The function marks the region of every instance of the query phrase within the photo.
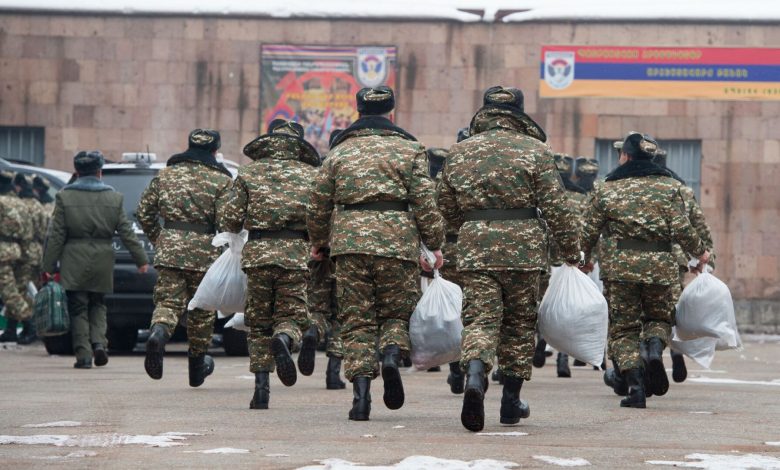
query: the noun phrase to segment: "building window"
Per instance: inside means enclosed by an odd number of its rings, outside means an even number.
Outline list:
[[[40,166],[44,164],[45,157],[44,152],[44,128],[40,127],[0,127],[0,157],[12,161],[32,164]]]
[[[667,162],[668,167],[683,179],[694,191],[698,199],[700,191],[701,157],[701,140],[659,140],[659,146],[668,151]],[[599,162],[599,176],[603,177],[618,166],[618,152],[612,148],[613,142],[619,139],[596,139],[595,157]]]

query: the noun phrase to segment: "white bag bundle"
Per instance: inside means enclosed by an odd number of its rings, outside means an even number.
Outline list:
[[[219,246],[228,245],[228,249],[223,252],[206,273],[193,298],[188,305],[188,309],[198,308],[208,310],[219,310],[225,313],[242,312],[245,307],[247,284],[247,278],[241,267],[241,253],[249,235],[245,230],[238,234],[227,232],[217,234],[212,241],[213,246]]]
[[[599,290],[602,294],[604,290],[604,285],[600,278],[600,267],[598,262],[594,262],[593,270],[589,273],[587,275],[596,285]]]
[[[548,287],[540,306],[538,320],[540,333],[550,346],[575,358],[593,365],[602,365],[608,332],[608,311],[607,302],[593,281],[576,267],[567,265],[557,268],[553,268]]]
[[[709,369],[715,355],[716,348],[718,343],[718,339],[709,337],[705,337],[689,340],[681,340],[678,335],[675,326],[672,329],[672,339],[670,348],[675,351],[687,356],[704,368]]]
[[[676,334],[679,339],[685,341],[708,337],[717,339],[717,346],[718,350],[740,348],[742,344],[738,333],[733,302],[729,289],[724,283],[711,274],[712,269],[706,266],[704,272],[699,275],[685,287],[677,305],[676,322]]]
[[[462,302],[463,297],[461,289],[458,285],[442,278],[438,272],[434,270],[434,278],[426,289],[410,319],[411,360],[414,366],[418,369],[423,370],[458,360],[460,356],[463,325],[461,320]]]
[[[245,324],[245,315],[243,312],[239,312],[233,315],[231,319],[226,322],[224,326],[226,328],[233,328],[237,330],[249,332],[250,328]]]

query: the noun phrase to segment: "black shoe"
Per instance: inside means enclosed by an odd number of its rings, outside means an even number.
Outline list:
[[[626,396],[628,393],[628,386],[616,363],[613,360],[614,367],[606,370],[604,374],[604,383],[612,389],[614,393],[620,396]]]
[[[530,415],[530,409],[527,403],[519,398],[520,393],[524,380],[519,378],[515,378],[507,376],[503,387],[500,412],[500,423],[505,424],[517,424],[520,419],[528,418]]]
[[[449,364],[450,372],[447,379],[447,382],[450,386],[451,392],[454,394],[460,394],[464,393],[465,376],[460,368],[459,362],[453,362]]]
[[[547,343],[543,338],[539,337],[535,347],[532,363],[534,367],[539,368],[543,367],[545,364],[547,355],[546,354],[546,349]]]
[[[313,374],[315,365],[315,361],[316,349],[319,342],[319,336],[316,326],[312,326],[303,336],[301,344],[301,349],[298,356],[298,369],[302,375],[309,376]]]
[[[407,368],[412,367],[413,364],[410,357],[407,356],[402,358],[403,367]]]
[[[151,329],[151,333],[146,344],[146,355],[144,365],[147,374],[153,379],[158,380],[162,378],[163,374],[163,359],[165,350],[165,346],[170,337],[168,329],[163,324],[154,324]]]
[[[394,410],[399,409],[403,406],[405,398],[404,389],[399,370],[399,364],[401,361],[401,353],[398,345],[389,345],[384,348],[381,373],[384,384],[384,391],[383,400],[388,409]]]
[[[647,360],[647,375],[651,391],[655,395],[662,396],[667,393],[669,386],[668,378],[662,358],[664,345],[660,338],[654,337],[646,340]]]
[[[435,366],[428,369],[427,368],[427,372],[441,372],[441,366]]]
[[[371,400],[370,391],[371,377],[360,377],[353,378],[353,404],[349,414],[349,419],[357,421],[368,421],[371,409]]]
[[[290,353],[291,341],[290,337],[284,333],[280,333],[272,338],[270,348],[275,362],[277,375],[281,382],[286,386],[291,386],[295,384],[297,380],[297,373],[295,364]]]
[[[77,359],[73,366],[74,368],[81,369],[91,369],[92,367],[92,359],[90,358],[83,358],[81,359]]]
[[[584,362],[578,359],[575,359],[573,362],[573,366],[578,367],[586,366],[587,364]]]
[[[461,422],[464,427],[470,431],[475,432],[481,431],[484,427],[484,399],[487,381],[484,362],[477,360],[469,360],[466,375],[466,380],[462,410],[461,415]]]
[[[687,368],[685,363],[684,356],[680,353],[675,352],[670,350],[671,354],[673,374],[672,375],[674,382],[681,383],[685,381],[687,377]]]
[[[498,383],[503,385],[504,383],[504,377],[501,371],[498,367],[496,367],[491,374],[491,380]]]
[[[31,320],[22,321],[23,328],[20,334],[18,335],[17,344],[22,345],[27,345],[31,344],[37,340],[38,338]]]
[[[620,407],[642,408],[646,408],[646,398],[644,388],[643,370],[638,369],[632,369],[623,372],[623,377],[628,385],[628,395],[620,401]]]
[[[268,409],[270,395],[269,378],[269,372],[267,371],[255,373],[255,388],[253,397],[250,403],[250,409]]]
[[[214,362],[212,357],[204,353],[195,355],[190,352],[188,353],[189,373],[189,385],[192,387],[198,387],[204,383],[207,376],[211,375],[214,369]]]
[[[345,389],[346,384],[340,378],[340,372],[342,359],[336,357],[330,356],[328,362],[326,373],[326,389],[331,390]]]
[[[0,336],[0,342],[17,342],[18,338],[17,330],[17,326],[18,322],[14,319],[6,318],[6,326],[3,332]]]
[[[569,356],[566,354],[558,352],[557,361],[557,376],[560,378],[567,378],[571,377],[571,373],[568,362]]]
[[[92,345],[95,366],[105,366],[108,362],[109,358],[105,348],[102,343],[96,343]]]

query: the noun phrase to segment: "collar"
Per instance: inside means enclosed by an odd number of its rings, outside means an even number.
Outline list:
[[[220,172],[226,175],[232,179],[233,175],[229,171],[222,163],[218,162],[214,156],[209,151],[195,148],[190,148],[184,152],[170,157],[167,163],[167,166],[171,166],[185,162],[198,163]]]
[[[74,182],[64,187],[63,190],[76,190],[96,192],[107,191],[114,191],[114,188],[106,184],[101,180],[94,176],[83,176],[85,177],[80,177]]]
[[[672,177],[672,173],[667,169],[661,167],[649,160],[630,160],[624,164],[619,166],[608,175],[606,176],[605,181],[614,181],[634,177],[661,176]]]
[[[347,128],[334,140],[330,146],[331,149],[353,136],[357,131],[366,130],[373,130],[380,131],[380,134],[391,135],[397,135],[407,140],[414,141],[418,141],[415,137],[403,129],[397,126],[387,118],[380,116],[363,116],[353,123]]]

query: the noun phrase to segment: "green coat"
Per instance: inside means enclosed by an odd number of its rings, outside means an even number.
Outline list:
[[[73,184],[67,186],[57,194],[51,223],[43,260],[43,270],[52,273],[58,260],[61,265],[60,269],[62,286],[67,290],[109,293],[113,291],[114,250],[112,240],[116,231],[138,266],[147,265],[148,260],[142,245],[135,234],[123,208],[123,195],[117,192],[94,177],[83,177]]]

